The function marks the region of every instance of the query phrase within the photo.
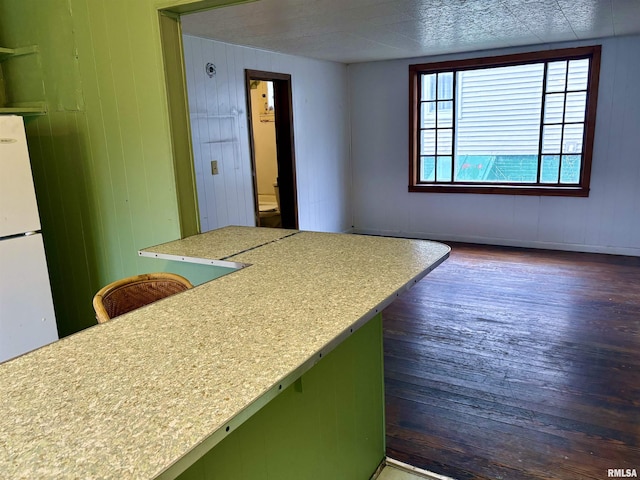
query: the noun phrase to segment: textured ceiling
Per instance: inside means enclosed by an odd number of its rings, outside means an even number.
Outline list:
[[[534,44],[635,34],[640,33],[640,0],[353,0],[259,0],[255,2],[215,9],[182,17],[183,31],[188,34],[268,50],[346,63],[402,58]]]

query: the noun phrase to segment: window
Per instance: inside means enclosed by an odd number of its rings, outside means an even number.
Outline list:
[[[593,46],[439,63],[410,65],[410,191],[588,196],[589,188],[600,57],[600,46]]]

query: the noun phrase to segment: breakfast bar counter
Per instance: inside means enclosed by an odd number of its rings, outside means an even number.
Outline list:
[[[348,425],[334,425],[343,401],[354,411],[373,409],[374,423],[384,422],[379,398],[353,400],[372,383],[372,397],[381,397],[382,378],[380,310],[448,257],[449,248],[439,242],[247,227],[228,227],[144,250],[141,255],[205,263],[209,261],[233,263],[239,270],[63,339],[0,366],[0,478],[20,479],[73,478],[174,478],[182,474],[200,478],[254,478],[247,474],[230,476],[221,469],[212,475],[197,463],[213,451],[226,449],[221,457],[250,452],[276,452],[275,444],[288,437],[297,442],[293,433],[280,431],[286,423],[303,430],[307,408],[319,409],[312,414],[317,425],[326,425],[326,437],[316,440],[328,444],[340,436],[346,442],[370,442],[375,455],[385,455],[379,425],[359,436],[358,425],[373,423],[370,418],[347,420]],[[317,400],[328,383],[333,391],[323,397],[338,402],[330,407]],[[286,417],[297,421],[276,423],[278,407]],[[286,478],[282,474],[263,472],[263,478]],[[259,437],[253,450],[241,442]],[[333,419],[321,416],[322,409],[332,408]],[[268,407],[272,409],[262,421],[258,414]],[[297,478],[318,478],[301,472]],[[274,408],[280,396],[286,404]],[[341,377],[343,369],[351,377]]]

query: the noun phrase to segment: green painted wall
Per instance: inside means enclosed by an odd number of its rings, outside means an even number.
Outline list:
[[[189,196],[189,192],[177,192],[173,147],[188,144],[184,137],[172,142],[160,34],[158,8],[172,7],[177,11],[208,8],[233,1],[149,0],[0,0],[0,46],[13,48],[37,43],[40,54],[3,63],[3,101],[15,103],[45,101],[48,114],[28,119],[27,132],[60,335],[64,336],[95,324],[91,301],[93,294],[106,283],[125,276],[148,271],[153,265],[137,256],[137,249],[180,238],[183,225],[197,225],[189,215],[196,216],[193,206],[181,209],[179,194]],[[198,267],[182,265],[180,271],[198,283],[206,276]],[[187,151],[176,162],[191,162]],[[173,93],[179,99],[184,92]]]
[[[180,476],[180,480],[229,479],[239,480],[368,480],[384,457],[384,400],[383,377],[382,320],[379,314],[302,376],[302,391],[297,391],[295,382],[254,415]]]

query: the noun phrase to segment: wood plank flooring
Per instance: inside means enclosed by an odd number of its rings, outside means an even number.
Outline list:
[[[451,257],[384,311],[387,455],[415,466],[460,480],[543,480],[607,479],[609,469],[635,469],[640,477],[640,258],[459,244],[453,244]]]

